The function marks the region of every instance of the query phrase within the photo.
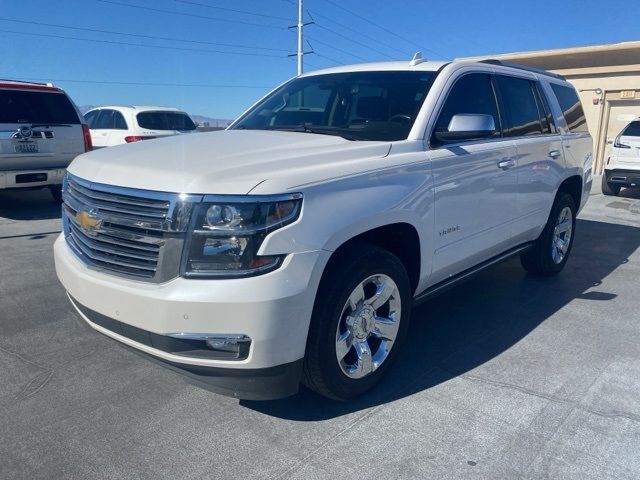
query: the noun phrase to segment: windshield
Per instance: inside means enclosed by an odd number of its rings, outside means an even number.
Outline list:
[[[351,140],[394,141],[406,139],[437,72],[385,71],[381,72],[355,72],[328,74],[297,78],[286,84],[271,94],[247,113],[234,125],[233,129],[279,130],[338,135]]]
[[[137,122],[140,127],[151,130],[174,130],[182,131],[195,130],[196,126],[189,116],[185,113],[181,112],[165,111],[148,111],[137,114]]]

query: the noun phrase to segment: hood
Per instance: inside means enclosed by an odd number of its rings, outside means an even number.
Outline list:
[[[250,130],[226,130],[222,131],[175,136],[101,149],[79,156],[68,168],[69,172],[92,182],[149,190],[186,193],[231,194],[247,194],[259,184],[268,180],[269,192],[262,188],[260,193],[280,193],[299,185],[364,171],[372,159],[386,157],[392,144],[386,142],[362,142],[350,141],[337,136],[319,135],[306,133]]]

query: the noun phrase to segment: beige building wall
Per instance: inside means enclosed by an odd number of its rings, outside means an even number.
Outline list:
[[[611,143],[623,128],[632,120],[640,117],[640,42],[627,42],[616,44],[553,50],[539,51],[480,57],[473,59],[490,58],[520,63],[555,72],[563,76],[577,88],[585,111],[589,130],[594,140],[595,173],[600,173],[607,159]]]

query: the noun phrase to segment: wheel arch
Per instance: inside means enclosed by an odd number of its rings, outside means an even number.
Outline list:
[[[324,269],[323,276],[338,262],[343,255],[348,254],[349,250],[367,245],[373,245],[384,249],[397,256],[404,266],[409,277],[412,293],[416,291],[421,275],[422,256],[420,236],[415,226],[407,222],[397,222],[379,226],[363,231],[344,240],[333,251]]]

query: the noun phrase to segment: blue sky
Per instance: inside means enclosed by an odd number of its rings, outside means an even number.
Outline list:
[[[191,113],[220,118],[233,118],[270,89],[296,73],[295,59],[286,57],[296,48],[296,34],[285,27],[296,22],[296,0],[22,0],[0,0],[0,36],[4,50],[0,60],[0,78],[52,80],[66,90],[79,105],[117,103],[177,106]],[[410,0],[305,0],[305,6],[316,24],[305,28],[305,35],[318,55],[307,55],[307,69],[367,61],[410,58],[415,51],[422,50],[424,57],[436,59],[639,40],[640,1],[634,0],[566,0],[456,1]]]

